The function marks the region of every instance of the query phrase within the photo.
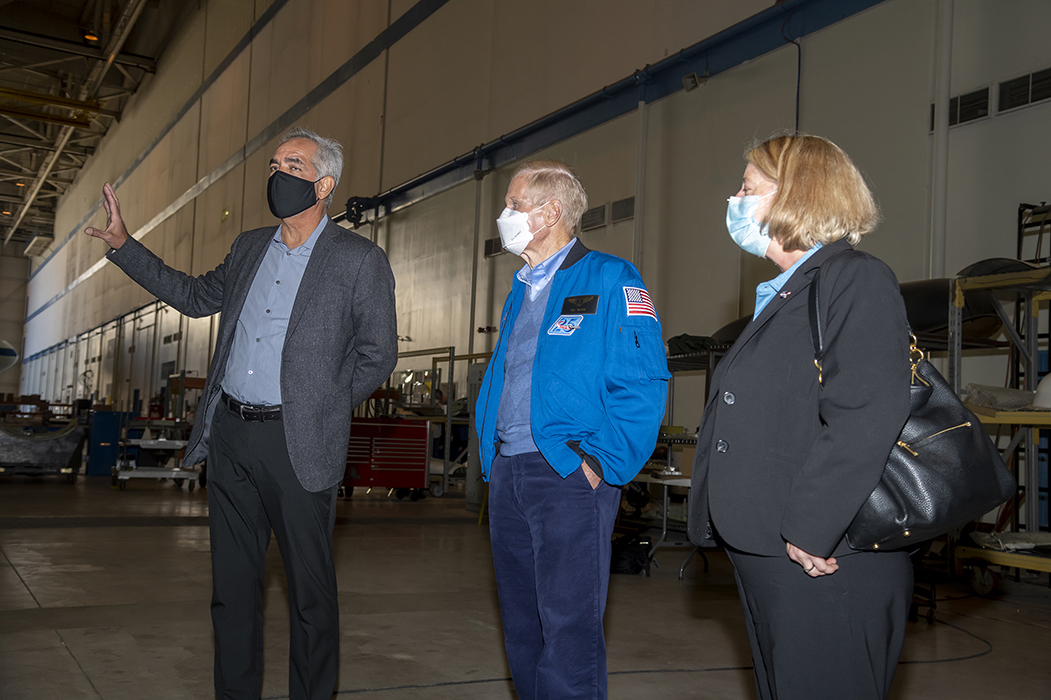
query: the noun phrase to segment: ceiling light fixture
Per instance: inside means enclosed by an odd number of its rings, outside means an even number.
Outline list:
[[[82,35],[84,39],[89,42],[95,42],[99,41],[99,37],[94,31],[90,30],[82,30]]]
[[[25,183],[20,182],[16,183],[17,188],[18,187],[24,187],[27,185],[23,184]]]

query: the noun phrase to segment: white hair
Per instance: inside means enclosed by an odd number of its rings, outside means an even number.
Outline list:
[[[318,179],[330,176],[334,178],[335,183],[332,190],[325,201],[326,211],[331,204],[336,185],[338,185],[341,175],[343,164],[343,148],[341,144],[333,139],[322,137],[304,127],[293,127],[282,137],[281,144],[293,139],[299,138],[308,140],[316,145],[316,150],[311,159],[311,163],[315,170]]]

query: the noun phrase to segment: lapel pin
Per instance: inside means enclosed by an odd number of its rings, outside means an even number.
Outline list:
[[[779,294],[779,295],[782,299],[786,299],[791,293],[791,291],[784,291]]]

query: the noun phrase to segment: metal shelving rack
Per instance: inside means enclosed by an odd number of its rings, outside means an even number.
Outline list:
[[[1037,388],[1040,344],[1048,335],[1040,333],[1041,304],[1051,300],[1051,235],[1045,246],[1044,233],[1051,234],[1051,206],[1021,203],[1018,212],[1017,249],[1018,259],[1039,267],[996,274],[958,278],[953,281],[949,310],[949,333],[948,372],[950,382],[959,395],[962,389],[961,366],[963,344],[962,323],[965,292],[975,290],[988,290],[1001,295],[1014,295],[1016,324],[999,303],[994,306],[1011,341],[1010,383],[1013,387],[1032,391]],[[1024,513],[1026,530],[1032,532],[1040,531],[1039,430],[1051,427],[1051,413],[1032,411],[1011,411],[979,416],[984,423],[1014,426],[1017,430],[1004,453],[1005,458],[1018,448],[1023,448],[1024,474],[1020,473],[1025,491]],[[1036,234],[1035,254],[1026,259],[1027,238]]]

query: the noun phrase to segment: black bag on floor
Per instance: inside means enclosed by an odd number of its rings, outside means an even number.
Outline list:
[[[651,543],[650,539],[639,534],[622,536],[612,543],[611,574],[627,574],[636,575],[642,573],[648,576],[650,572],[650,555]]]

